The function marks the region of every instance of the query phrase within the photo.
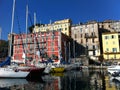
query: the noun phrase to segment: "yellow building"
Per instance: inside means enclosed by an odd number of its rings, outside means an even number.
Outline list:
[[[71,36],[71,29],[70,31],[71,27],[71,20],[69,19],[66,19],[62,20],[56,21],[53,23],[40,25],[36,25],[33,31],[31,32],[43,32],[55,30],[55,31],[60,30],[61,30],[61,32],[69,36]]]
[[[120,60],[120,33],[116,32],[111,32],[107,33],[103,33],[102,36],[102,40],[103,46],[102,44],[103,48],[103,56],[105,60]]]

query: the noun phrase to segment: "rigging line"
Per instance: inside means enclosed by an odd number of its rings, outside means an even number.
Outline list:
[[[17,10],[16,11],[16,16],[18,27],[19,33],[21,33],[20,23],[19,22]]]
[[[29,19],[32,27],[33,24],[32,19],[31,17],[31,15],[28,10],[27,12],[26,16],[27,14],[27,19]],[[29,4],[29,0],[26,0],[27,10],[29,5],[27,4]]]
[[[29,12],[28,15],[31,25],[33,25],[32,18],[31,19],[31,14]]]
[[[35,30],[36,20],[36,13],[34,13],[34,34],[35,44],[37,44],[37,48],[39,52],[38,58],[40,59],[41,52],[40,51],[39,42],[38,41],[39,35],[37,35],[38,33],[37,34]],[[35,47],[36,47],[36,46],[35,45]]]
[[[19,20],[17,10],[16,11],[16,16],[18,27],[19,32],[20,34],[20,38],[22,43],[23,49],[24,54],[25,52],[25,48],[22,36],[21,31]]]

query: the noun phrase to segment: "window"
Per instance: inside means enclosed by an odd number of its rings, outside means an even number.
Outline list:
[[[54,42],[51,42],[51,46],[54,46]]]
[[[64,29],[67,30],[67,28]]]
[[[86,34],[88,31],[87,27],[85,30]]]
[[[86,42],[88,42],[88,39],[86,37]]]
[[[109,39],[109,37],[107,36],[105,36],[105,39]]]
[[[75,40],[77,38],[77,34],[75,34]]]
[[[95,42],[93,37],[92,39],[92,43],[94,43]]]
[[[92,32],[91,35],[94,36],[95,36],[95,32]]]
[[[93,45],[93,49],[95,49],[95,45]]]
[[[114,39],[115,37],[115,35],[112,35],[111,38]]]
[[[85,33],[85,37],[88,37],[90,35],[87,33]]]
[[[81,37],[82,39],[82,35],[81,33]]]
[[[106,45],[108,45],[108,42],[106,42]]]
[[[106,48],[107,53],[109,50],[109,48]]]
[[[114,52],[117,52],[117,48],[112,48],[113,53]]]
[[[82,28],[80,28],[80,32],[82,33]]]
[[[120,38],[120,34],[118,37]]]
[[[81,43],[83,43],[83,39],[81,39]]]
[[[115,41],[113,41],[113,44],[115,44]]]
[[[54,48],[51,48],[52,51],[54,51]]]

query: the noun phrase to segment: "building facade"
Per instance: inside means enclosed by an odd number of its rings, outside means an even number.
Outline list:
[[[60,44],[60,50],[62,53],[63,58],[64,56],[64,60],[68,60],[68,58],[73,57],[85,55],[89,56],[92,59],[96,60],[100,59],[98,57],[102,55],[103,55],[104,51],[103,50],[102,33],[107,32],[119,32],[120,30],[120,21],[107,20],[102,22],[91,21],[83,24],[72,25],[72,21],[70,19],[66,19],[62,20],[56,21],[55,22],[48,24],[36,24],[34,27],[34,25],[30,28],[31,32],[31,34],[25,35],[26,34],[18,35],[14,35],[14,51],[14,59],[21,59],[16,56],[17,54],[19,52],[23,52],[23,49],[22,51],[17,51],[15,47],[17,41],[18,42],[25,43],[19,47],[23,48],[23,46],[25,50],[24,52],[28,52],[32,53],[36,51],[38,55],[40,52],[40,56],[45,54],[46,55],[50,57],[53,53],[53,56],[57,56],[60,54],[57,49],[58,48],[59,48],[58,44]],[[53,34],[49,34],[48,36],[48,31],[49,33],[62,32],[60,35],[56,36]],[[36,56],[27,55],[28,58],[32,57],[33,58],[41,58]],[[33,47],[37,47],[41,49],[39,49],[33,48]],[[68,53],[66,52],[70,51],[73,53]],[[51,42],[55,40],[56,38],[56,42]],[[72,50],[69,50],[69,46],[71,49]],[[34,41],[34,37],[36,37],[36,38]],[[61,41],[59,43],[58,39],[59,40]],[[34,46],[35,44],[36,42],[36,46]],[[22,54],[23,53],[21,53],[20,58]],[[22,39],[22,41],[19,40]],[[31,43],[29,43],[27,42],[31,42]],[[72,39],[69,38],[71,37]],[[31,51],[28,50],[30,49]],[[69,44],[70,41],[70,45]],[[21,37],[23,38],[20,38]],[[59,39],[58,38],[59,36]],[[66,38],[68,39],[65,39]],[[32,42],[33,41],[33,44]],[[72,48],[71,47],[72,45]],[[54,48],[55,47],[57,48]],[[66,47],[68,48],[65,48]],[[16,52],[16,55],[15,54]]]
[[[99,36],[98,27],[98,23],[94,21],[95,22],[91,22],[84,24],[80,24],[73,26],[72,25],[71,32],[71,34],[72,32],[71,37],[80,44],[84,46],[86,49],[85,48],[86,52],[83,54],[90,56],[90,57],[95,59],[97,58],[95,57],[100,55],[100,50],[99,46],[100,48],[99,44],[100,46],[99,41]]]
[[[102,37],[102,33],[109,32],[120,32],[120,21],[106,20],[102,22],[91,21],[83,24],[73,25],[72,24],[71,31],[71,37],[80,44],[84,46],[86,48],[85,52],[86,50],[85,54],[89,56],[92,59],[97,59],[95,60],[99,59],[97,57],[101,56],[103,54],[103,50]]]
[[[25,59],[31,61],[33,60],[40,61],[44,59],[47,59],[48,58],[61,60],[61,58],[64,60],[68,61],[68,59],[70,56],[68,52],[72,55],[72,50],[68,49],[73,47],[72,46],[70,43],[72,42],[72,39],[66,35],[62,33],[60,32],[62,31],[49,31],[47,32],[42,32],[27,34],[28,35],[24,34],[16,34],[14,35],[13,52],[13,60],[17,60],[24,61]],[[70,44],[70,48],[69,46]]]
[[[110,31],[111,32],[120,32],[120,21],[110,20],[106,20],[102,22],[99,22],[99,28],[102,28]]]
[[[33,34],[35,32],[43,32],[50,31],[54,30],[57,31],[61,30],[61,32],[69,36],[71,35],[71,31],[70,28],[71,30],[71,25],[72,23],[70,19],[65,19],[63,20],[55,21],[55,22],[48,24],[46,24],[36,25],[34,29],[33,27],[32,30]]]
[[[105,60],[119,60],[120,58],[120,33],[116,32],[112,32],[108,33],[104,33],[102,36],[103,48],[103,56]]]

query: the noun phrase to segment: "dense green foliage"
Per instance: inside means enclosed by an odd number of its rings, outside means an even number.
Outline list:
[[[6,57],[8,54],[8,41],[1,40],[0,43],[0,59],[2,57]]]

